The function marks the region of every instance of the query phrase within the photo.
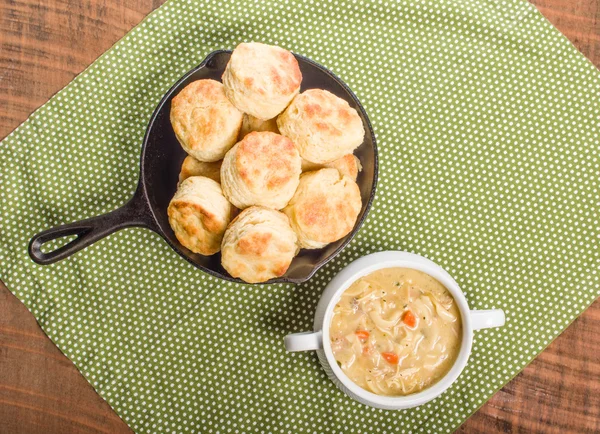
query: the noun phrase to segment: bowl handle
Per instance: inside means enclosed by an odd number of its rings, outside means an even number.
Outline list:
[[[322,331],[318,331],[316,332],[306,332],[291,334],[284,337],[284,344],[287,351],[292,352],[315,350],[323,348],[322,335]]]
[[[492,310],[474,310],[470,311],[470,315],[472,323],[473,330],[476,330],[503,326],[505,323],[505,313],[500,309],[494,309]]]
[[[76,222],[55,227],[36,234],[30,241],[28,251],[34,262],[43,265],[51,264],[61,260],[75,253],[114,232],[127,227],[138,226],[146,227],[156,231],[157,227],[142,190],[143,186],[139,185],[133,197],[123,206],[109,213]],[[42,246],[50,241],[73,235],[77,235],[75,239],[51,252],[42,252]]]

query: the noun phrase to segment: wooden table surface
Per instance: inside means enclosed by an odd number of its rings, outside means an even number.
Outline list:
[[[146,15],[161,4],[162,0],[0,0],[0,138],[4,137],[120,38]],[[131,431],[96,393],[70,362],[43,333],[33,317],[19,301],[0,282],[0,433],[125,433]],[[459,429],[459,433],[586,433],[600,432],[600,302],[596,301],[588,311],[578,319],[528,367],[489,401]],[[535,0],[531,2],[596,65],[600,67],[600,0]]]

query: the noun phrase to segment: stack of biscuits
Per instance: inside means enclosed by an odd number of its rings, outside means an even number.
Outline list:
[[[168,207],[169,222],[177,238],[187,249],[202,255],[213,255],[220,251],[222,266],[232,276],[250,283],[259,283],[284,275],[300,249],[319,249],[346,236],[353,229],[362,206],[360,192],[356,180],[362,165],[352,151],[362,144],[365,132],[360,116],[346,101],[325,90],[310,89],[300,93],[302,75],[296,58],[286,49],[259,43],[241,43],[233,52],[220,82],[213,80],[198,80],[187,85],[172,101],[170,119],[176,137],[187,154],[180,172],[178,189]]]

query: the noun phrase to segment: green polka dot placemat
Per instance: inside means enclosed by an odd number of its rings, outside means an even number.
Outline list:
[[[600,73],[527,2],[514,0],[350,1],[211,1],[173,0],[157,10],[0,144],[0,277],[35,316],[43,329],[133,430],[146,433],[183,432],[387,433],[391,432],[451,432],[532,359],[599,295]],[[154,233],[141,229],[124,230],[59,263],[46,267],[33,264],[26,251],[29,238],[41,229],[107,212],[123,204],[135,190],[142,139],[149,117],[165,90],[211,51],[254,40],[283,46],[328,66],[355,91],[369,113],[380,145],[380,184],[372,211],[360,233],[339,256],[303,285],[245,286],[222,281],[204,274],[179,257]],[[289,332],[309,330],[320,291],[338,270],[359,256],[386,249],[406,250],[426,256],[447,269],[462,286],[472,309],[504,308],[508,318],[505,328],[477,332],[469,365],[451,389],[429,404],[407,411],[381,411],[354,402],[330,383],[313,353],[287,354],[281,339]]]

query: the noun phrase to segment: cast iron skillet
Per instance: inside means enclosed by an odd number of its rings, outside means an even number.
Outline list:
[[[192,252],[179,243],[168,222],[167,207],[176,190],[179,172],[185,153],[178,142],[171,127],[169,117],[172,97],[191,82],[200,79],[215,79],[219,82],[232,51],[219,50],[209,54],[202,63],[179,80],[164,96],[151,117],[142,147],[139,182],[133,197],[122,207],[109,213],[77,222],[59,226],[39,233],[32,238],[29,245],[29,254],[36,263],[45,265],[60,261],[115,231],[128,227],[146,227],[161,235],[172,248],[184,258],[202,270],[214,276],[231,281],[243,282],[231,277],[220,264],[220,255],[204,256]],[[303,77],[302,90],[313,88],[323,88],[344,99],[357,110],[363,122],[366,133],[363,143],[355,152],[364,167],[357,180],[362,195],[362,208],[353,231],[342,239],[319,250],[302,250],[293,261],[286,274],[280,278],[270,280],[266,283],[287,282],[300,283],[306,281],[323,265],[337,255],[356,233],[366,217],[374,197],[377,179],[378,160],[375,135],[366,113],[355,95],[339,78],[322,66],[302,56],[296,54]],[[77,237],[65,245],[51,252],[42,252],[42,245],[49,241],[72,235]]]

